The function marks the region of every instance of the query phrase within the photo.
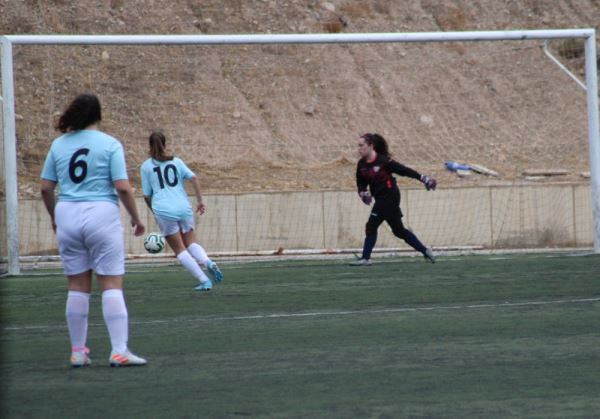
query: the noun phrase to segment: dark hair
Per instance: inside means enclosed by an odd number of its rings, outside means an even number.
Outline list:
[[[55,127],[58,131],[65,133],[71,131],[75,131],[83,129],[101,120],[101,107],[100,102],[97,96],[93,94],[86,93],[78,96],[74,99],[60,117]]]
[[[150,134],[149,141],[150,151],[150,155],[154,160],[161,161],[165,161],[172,160],[173,156],[165,154],[166,146],[166,137],[161,131],[155,131]]]
[[[385,139],[380,135],[376,133],[368,133],[361,136],[365,141],[368,144],[373,146],[373,148],[378,154],[386,156],[390,156],[388,145]]]

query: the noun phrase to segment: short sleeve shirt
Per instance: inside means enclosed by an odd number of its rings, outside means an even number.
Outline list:
[[[153,212],[157,215],[170,220],[181,220],[193,216],[192,208],[186,191],[184,185],[184,181],[190,179],[195,176],[194,172],[190,170],[182,160],[176,157],[171,160],[163,161],[159,161],[152,159],[148,159],[142,164],[140,172],[143,192],[145,196],[151,197],[151,203]]]
[[[58,201],[110,201],[118,204],[118,198],[113,184],[114,180],[128,180],[123,148],[120,142],[115,138],[100,131],[94,130],[80,130],[67,133],[54,140],[48,153],[41,174],[41,178],[58,183],[59,191]]]

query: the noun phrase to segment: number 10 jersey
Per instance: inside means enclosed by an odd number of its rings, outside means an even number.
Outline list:
[[[180,158],[175,157],[171,160],[159,161],[151,158],[146,160],[142,165],[140,172],[143,192],[144,196],[151,198],[151,203],[154,214],[166,219],[176,221],[187,219],[193,216],[191,205],[183,181],[193,178],[195,175]]]

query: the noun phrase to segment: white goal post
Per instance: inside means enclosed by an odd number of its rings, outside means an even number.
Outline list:
[[[2,91],[1,97],[3,112],[2,125],[3,133],[6,210],[6,238],[2,238],[7,244],[8,274],[15,275],[19,273],[19,246],[17,168],[17,156],[13,62],[13,45],[233,45],[256,44],[311,44],[390,43],[493,41],[506,41],[568,39],[582,39],[585,45],[585,71],[587,103],[589,152],[591,179],[593,230],[592,234],[595,253],[600,253],[600,154],[597,57],[595,41],[596,33],[594,29],[567,29],[559,30],[480,31],[462,32],[324,34],[259,34],[237,35],[8,35],[0,36],[1,49]]]

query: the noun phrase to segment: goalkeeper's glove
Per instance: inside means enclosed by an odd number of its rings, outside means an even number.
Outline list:
[[[372,197],[369,193],[368,191],[359,191],[359,195],[364,204],[369,205],[370,205],[372,201]]]
[[[420,179],[420,180],[425,186],[428,191],[431,190],[435,190],[437,186],[437,182],[435,179],[425,175],[422,175]]]

